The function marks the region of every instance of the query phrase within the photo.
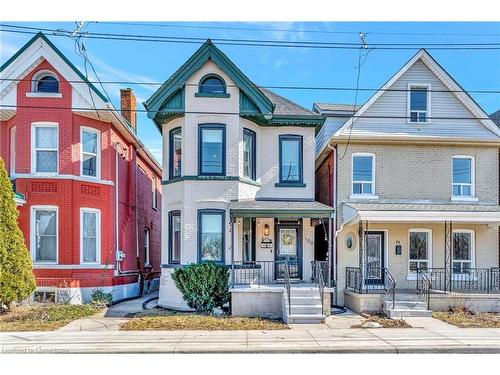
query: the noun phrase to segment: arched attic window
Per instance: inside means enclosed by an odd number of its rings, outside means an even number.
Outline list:
[[[205,76],[200,80],[198,94],[216,95],[214,96],[222,95],[226,95],[226,85],[224,80],[218,75],[211,74]]]
[[[59,82],[56,75],[49,71],[40,71],[34,76],[32,84],[32,92],[41,93],[59,93]]]

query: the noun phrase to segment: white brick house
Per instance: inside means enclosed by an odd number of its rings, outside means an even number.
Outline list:
[[[478,310],[500,310],[499,227],[500,219],[499,194],[499,162],[500,130],[476,103],[425,50],[420,50],[366,103],[355,111],[355,115],[339,120],[339,115],[327,119],[319,140],[316,166],[328,157],[334,157],[336,183],[333,200],[336,209],[337,289],[337,302],[358,310],[380,310],[384,299],[393,299],[390,295],[395,288],[401,294],[395,298],[406,298],[417,289],[423,293],[430,309],[447,309],[452,299],[463,299],[470,308]],[[333,105],[314,104],[318,113],[328,116]]]
[[[170,275],[176,268],[192,263],[212,261],[230,265],[231,271],[232,313],[240,315],[257,315],[282,316],[282,304],[285,280],[284,269],[286,263],[292,281],[311,282],[311,261],[328,259],[326,252],[321,259],[315,259],[313,223],[327,223],[334,209],[314,201],[315,126],[323,124],[324,118],[252,83],[211,41],[207,42],[187,60],[145,104],[149,115],[163,134],[163,166],[162,271],[159,304],[166,307],[183,309],[188,308]]]

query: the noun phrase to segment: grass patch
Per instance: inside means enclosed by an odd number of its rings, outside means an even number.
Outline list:
[[[134,330],[280,330],[289,328],[285,323],[274,320],[259,318],[242,317],[220,316],[213,316],[190,313],[177,312],[165,309],[156,308],[151,310],[147,310],[133,315],[131,320],[121,325],[120,329],[129,331]]]
[[[438,312],[433,312],[432,316],[435,318],[456,326],[462,328],[500,328],[500,313],[475,313],[465,310],[460,311]]]
[[[49,304],[51,305],[27,306],[14,307],[8,312],[0,314],[0,331],[6,332],[17,331],[49,331],[57,329],[77,319],[93,315],[100,311],[103,308],[92,305],[67,305]]]

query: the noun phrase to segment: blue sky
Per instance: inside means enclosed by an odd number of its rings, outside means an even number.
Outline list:
[[[206,23],[165,23],[169,27],[158,27],[102,23],[87,23],[82,31],[106,33],[141,34],[190,37],[279,40],[288,41],[343,42],[359,42],[358,32],[367,33],[367,44],[374,43],[475,43],[500,43],[500,23],[445,23],[355,22],[305,23],[293,22],[261,23]],[[350,50],[236,46],[224,45],[219,46],[251,80],[262,86],[320,86],[355,87],[358,51]],[[198,44],[182,44],[86,39],[85,44],[89,56],[101,80],[163,82],[198,48]],[[449,51],[429,50],[441,65],[467,90],[500,90],[500,50]],[[372,50],[361,67],[360,88],[378,88],[419,49],[418,44],[414,50]],[[274,91],[310,109],[315,102],[353,103],[355,91],[288,90],[281,89]],[[156,157],[161,161],[161,143],[158,131],[144,113],[138,113],[138,130],[139,136]],[[33,36],[25,34],[16,34],[0,31],[0,61],[3,62]],[[74,51],[74,43],[70,38],[49,36],[59,49],[80,69],[83,65],[82,59]],[[500,94],[475,94],[473,96],[488,114],[500,109]],[[39,23],[16,23],[12,24],[41,28],[74,30],[75,22]],[[140,103],[149,98],[158,86],[131,85]],[[119,105],[119,88],[126,85],[106,84],[105,88],[117,109]],[[358,103],[364,103],[374,92],[362,91],[358,95]],[[234,28],[259,28],[267,31],[234,30]],[[412,33],[399,35],[383,33]],[[233,29],[218,29],[214,26]],[[461,34],[457,35],[439,35],[435,34]],[[417,33],[433,35],[413,35]],[[199,26],[207,28],[185,27]]]

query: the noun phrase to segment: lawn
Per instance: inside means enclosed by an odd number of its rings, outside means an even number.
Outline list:
[[[437,312],[433,312],[433,317],[443,321],[461,328],[500,328],[500,313],[475,313],[465,310],[463,311]]]
[[[57,329],[77,319],[93,315],[100,311],[102,308],[91,305],[67,305],[51,304],[49,305],[25,306],[16,307],[12,308],[9,312],[0,314],[0,331],[6,332],[9,331],[49,331]]]
[[[278,321],[260,318],[239,317],[225,316],[213,316],[190,313],[181,313],[159,308],[155,308],[135,315],[131,320],[123,324],[120,329],[129,331],[134,330],[274,330],[289,329],[285,323]]]

